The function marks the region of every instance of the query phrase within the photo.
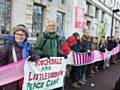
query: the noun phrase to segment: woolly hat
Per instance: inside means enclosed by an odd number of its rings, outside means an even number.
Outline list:
[[[21,30],[22,31],[26,34],[27,38],[29,36],[27,27],[25,25],[21,24],[20,24],[16,26],[15,26],[12,31],[13,34],[17,33],[16,32]]]

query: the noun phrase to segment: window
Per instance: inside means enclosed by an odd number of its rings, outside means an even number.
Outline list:
[[[87,3],[87,14],[90,15],[92,14],[92,5],[89,3]]]
[[[116,0],[114,0],[114,6],[113,6],[114,8],[116,4]]]
[[[6,34],[10,33],[10,27],[11,23],[10,25],[11,19],[11,0],[0,0],[0,34]]]
[[[102,12],[101,22],[102,21],[106,20],[105,19],[105,12]]]
[[[91,22],[89,21],[87,21],[87,25],[90,30],[91,27]]]
[[[34,4],[33,6],[33,10],[32,23],[32,36],[35,37],[37,36],[40,31],[42,31],[43,27],[42,28],[43,24],[43,7],[37,4]]]
[[[105,0],[99,0],[100,2],[105,3]]]
[[[59,4],[64,4],[64,0],[57,0],[55,1]]]
[[[63,29],[64,17],[64,13],[58,11],[57,13],[57,17],[56,22],[57,23],[56,28],[57,33],[61,36],[64,36]]]
[[[119,2],[117,2],[117,8],[119,8]]]
[[[99,14],[99,8],[96,7],[95,18],[98,18]]]

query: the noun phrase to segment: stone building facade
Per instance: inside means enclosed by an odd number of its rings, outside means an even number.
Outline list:
[[[44,31],[46,29],[46,25],[49,19],[50,20],[55,20],[57,24],[56,26],[57,30],[57,32],[61,35],[69,36],[70,35],[74,32],[79,32],[81,35],[82,31],[81,29],[75,29],[74,22],[75,24],[75,5],[78,7],[83,9],[84,10],[85,28],[86,26],[90,29],[91,35],[95,36],[99,36],[98,35],[101,29],[101,25],[104,29],[104,35],[105,37],[110,36],[112,23],[112,17],[113,13],[112,10],[119,9],[120,9],[120,1],[118,0],[0,0],[0,35],[2,34],[6,34],[11,33],[11,30],[15,25],[20,24],[24,24],[28,27],[30,36],[32,37],[36,37],[40,31]],[[114,16],[113,29],[113,36],[118,37],[120,37],[120,12],[116,12]]]
[[[42,31],[46,29],[46,25],[49,19],[50,20],[55,20],[57,24],[56,29],[57,27],[58,32],[63,32],[65,28],[65,21],[66,11],[66,7],[67,5],[66,0],[0,0],[0,7],[2,7],[5,9],[0,9],[1,13],[0,14],[2,17],[2,19],[0,19],[0,28],[4,29],[0,31],[1,34],[6,34],[11,32],[11,30],[15,25],[20,24],[24,24],[28,27],[30,36],[36,37],[37,34],[41,31]],[[6,12],[6,17],[4,17],[4,15]],[[9,16],[7,16],[8,14],[9,12]],[[6,21],[3,23],[1,22]],[[9,17],[9,21],[8,19]],[[7,4],[8,3],[10,4]]]

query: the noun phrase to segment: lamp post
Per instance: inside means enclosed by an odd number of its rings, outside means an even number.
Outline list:
[[[113,28],[114,22],[113,24],[114,20],[114,13],[116,13],[120,11],[119,9],[115,9],[113,10],[112,11],[112,17],[111,30],[111,36],[112,38]]]

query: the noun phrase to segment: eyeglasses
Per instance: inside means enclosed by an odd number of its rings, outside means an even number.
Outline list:
[[[54,25],[47,25],[50,26],[56,26]]]
[[[21,36],[25,36],[25,34],[23,33],[15,33],[15,35]]]

